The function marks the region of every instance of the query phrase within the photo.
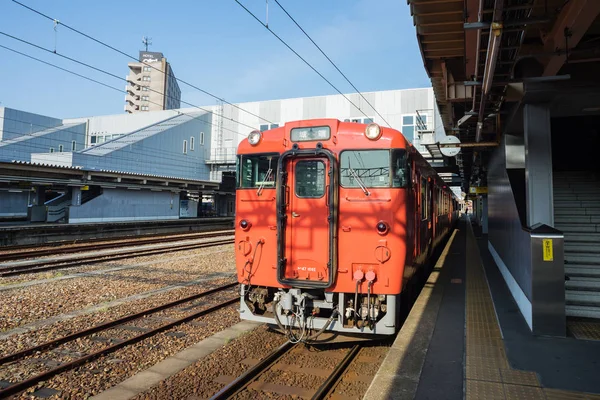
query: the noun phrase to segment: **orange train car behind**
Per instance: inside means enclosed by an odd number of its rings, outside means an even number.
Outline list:
[[[238,146],[236,205],[236,264],[241,296],[240,315],[242,319],[265,322],[277,326],[294,341],[316,341],[324,332],[354,336],[392,335],[397,331],[400,296],[410,278],[425,264],[450,231],[457,216],[457,204],[452,193],[433,169],[399,131],[370,124],[343,122],[333,119],[291,121],[282,127],[263,132],[254,131]]]

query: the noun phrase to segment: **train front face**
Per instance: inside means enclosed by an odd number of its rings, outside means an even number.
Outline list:
[[[406,141],[398,131],[377,126],[343,122],[328,119],[291,122],[270,131],[252,133],[240,143],[238,150],[238,188],[236,194],[236,259],[238,278],[241,285],[240,318],[276,325],[296,341],[331,340],[332,335],[356,336],[391,335],[397,330],[397,308],[407,252],[406,239],[410,221],[407,217],[407,190],[410,174],[407,161]]]

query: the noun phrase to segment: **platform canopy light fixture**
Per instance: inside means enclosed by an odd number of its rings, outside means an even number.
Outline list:
[[[250,144],[254,146],[258,144],[261,139],[262,135],[260,131],[256,130],[253,130],[248,136],[248,140]]]
[[[375,123],[371,123],[366,127],[365,131],[365,135],[368,139],[373,140],[378,140],[381,135],[381,129],[379,125]]]

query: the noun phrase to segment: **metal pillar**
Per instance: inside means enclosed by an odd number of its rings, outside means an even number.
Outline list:
[[[524,117],[525,158],[526,176],[527,223],[530,228],[540,224],[545,224],[549,226],[554,226],[553,209],[552,159],[551,142],[550,112],[547,104],[526,104],[523,109]]]
[[[44,205],[46,198],[45,187],[43,186],[35,186],[35,194],[33,197],[32,201],[32,205]]]
[[[76,206],[80,206],[81,204],[81,188],[79,187],[73,187],[71,193],[71,205]]]

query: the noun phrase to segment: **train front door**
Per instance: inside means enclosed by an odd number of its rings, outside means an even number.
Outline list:
[[[331,191],[330,160],[324,157],[300,157],[291,159],[283,164],[287,173],[283,190],[285,206],[280,208],[280,214],[284,213],[283,223],[285,232],[284,261],[279,264],[279,280],[296,286],[315,287],[326,287],[330,285],[331,238],[331,220],[330,215],[333,209],[330,203]]]

